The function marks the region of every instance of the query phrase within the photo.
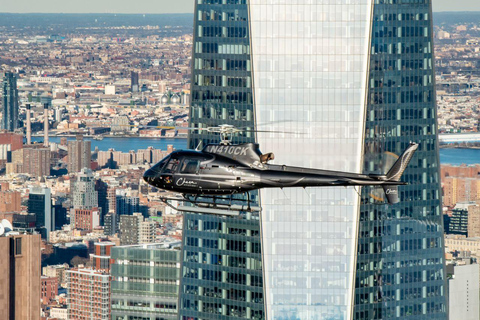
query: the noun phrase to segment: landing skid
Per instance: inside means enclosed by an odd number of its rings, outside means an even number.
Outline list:
[[[235,199],[231,196],[227,197],[211,196],[200,196],[188,194],[183,194],[183,199],[162,197],[161,200],[163,202],[171,208],[177,211],[184,212],[194,212],[219,215],[232,216],[238,216],[243,213],[261,212],[261,208],[258,206],[251,206],[252,202],[248,193],[247,194],[247,200],[243,199]],[[183,206],[185,205],[174,206],[171,202],[173,201],[182,201],[191,204],[191,206]]]

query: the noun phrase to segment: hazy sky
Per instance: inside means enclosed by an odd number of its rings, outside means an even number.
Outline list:
[[[78,1],[66,0],[1,0],[0,12],[16,12],[20,13],[29,12],[39,12],[88,13],[103,13],[107,12],[112,13],[193,13],[193,8],[194,0],[82,0]],[[480,11],[480,0],[433,0],[434,11]]]

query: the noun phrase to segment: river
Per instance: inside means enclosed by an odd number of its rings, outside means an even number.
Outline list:
[[[85,140],[91,140],[92,150],[94,150],[97,146],[100,151],[106,151],[111,148],[115,149],[116,151],[127,152],[131,150],[145,149],[150,146],[156,149],[166,150],[169,145],[173,145],[177,149],[183,149],[187,148],[187,139],[175,138],[151,138],[129,137],[106,137],[102,140],[96,140],[85,138]],[[60,142],[60,137],[49,137],[49,141],[59,144]],[[43,141],[43,137],[32,137],[32,141],[35,142]],[[67,140],[75,140],[75,137],[68,137]]]
[[[150,146],[159,149],[166,150],[168,145],[172,144],[177,150],[187,148],[187,140],[179,138],[174,139],[170,138],[143,138],[135,137],[131,138],[125,137],[106,137],[102,140],[92,140],[92,150],[96,147],[100,150],[106,150],[113,148],[118,151],[127,152],[131,150],[145,149]],[[440,149],[440,157],[441,163],[457,165],[462,164],[471,164],[480,163],[480,149],[469,149],[450,148],[446,149]],[[60,143],[60,137],[49,137],[50,142]],[[43,137],[32,137],[32,141],[43,141]],[[68,137],[68,140],[74,140],[76,137]]]

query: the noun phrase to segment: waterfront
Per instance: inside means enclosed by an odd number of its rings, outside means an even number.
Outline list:
[[[443,164],[450,164],[454,165],[467,164],[467,165],[480,163],[480,149],[455,148],[445,148],[440,150],[440,162]]]
[[[117,151],[126,152],[133,150],[145,149],[151,146],[157,149],[166,150],[169,145],[173,145],[178,150],[187,148],[187,139],[177,138],[150,138],[128,137],[106,137],[102,140],[96,140],[85,138],[85,140],[91,140],[92,152],[97,146],[100,151],[106,151],[111,148],[115,149]],[[60,143],[60,137],[49,137],[49,141],[58,144]],[[32,137],[32,141],[37,142],[43,141],[43,137]],[[75,140],[75,137],[68,137],[67,140]]]
[[[86,138],[86,140],[92,140],[92,151],[96,146],[99,150],[104,151],[112,148],[118,151],[127,152],[131,150],[145,149],[151,146],[157,149],[166,150],[168,145],[173,145],[178,150],[187,148],[187,139],[177,138],[142,138],[134,137],[130,138],[126,137],[107,137],[102,140],[93,140]],[[464,164],[471,164],[480,163],[480,149],[447,148],[443,149],[440,149],[440,157],[441,163],[457,165]],[[49,137],[50,142],[60,143],[60,137]],[[32,141],[43,141],[43,137],[33,137]],[[68,140],[74,140],[76,137],[69,137]]]

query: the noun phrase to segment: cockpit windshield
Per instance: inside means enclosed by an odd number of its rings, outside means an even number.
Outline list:
[[[178,166],[180,162],[178,159],[171,158],[167,163],[161,170],[161,171],[162,174],[167,173],[165,174],[171,173],[175,173],[177,170]]]
[[[152,167],[149,169],[153,172],[157,174],[160,174],[162,171],[163,167],[165,167],[165,166],[170,159],[172,157],[168,156],[156,164]]]

